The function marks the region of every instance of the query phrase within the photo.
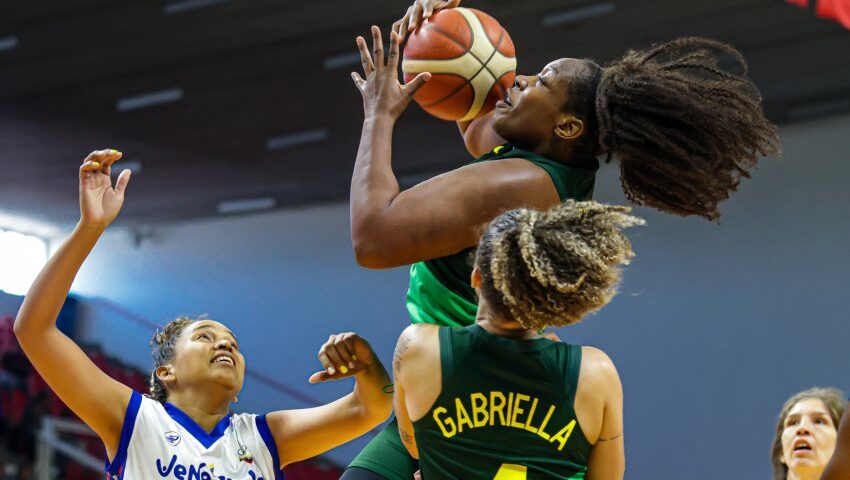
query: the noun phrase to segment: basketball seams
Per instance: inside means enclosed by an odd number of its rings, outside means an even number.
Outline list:
[[[480,114],[494,95],[505,92],[506,88],[500,83],[515,70],[516,60],[515,54],[508,57],[512,46],[507,31],[493,19],[482,12],[459,8],[444,22],[423,25],[433,41],[440,45],[440,54],[454,55],[446,59],[429,56],[427,50],[415,49],[416,54],[405,53],[402,67],[411,77],[420,71],[430,71],[435,77],[444,76],[446,84],[433,90],[424,87],[430,93],[417,101],[426,111],[441,118],[467,120]],[[457,119],[458,108],[467,104],[466,113]],[[434,93],[439,94],[443,92],[440,99],[423,102],[428,97],[433,98]],[[440,115],[440,109],[445,110],[444,117]],[[501,52],[500,48],[506,48],[506,52]],[[457,61],[458,67],[451,66]],[[490,36],[494,34],[498,36],[494,39]],[[452,89],[446,93],[445,87]],[[447,106],[440,107],[441,102]],[[454,56],[459,49],[460,54]],[[478,65],[472,63],[473,58]],[[464,97],[456,97],[462,93]],[[479,13],[485,16],[483,20]]]

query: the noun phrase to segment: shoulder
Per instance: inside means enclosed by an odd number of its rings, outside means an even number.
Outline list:
[[[427,361],[431,357],[435,357],[434,353],[439,354],[439,342],[438,335],[441,327],[430,324],[412,324],[406,328],[401,334],[396,346],[393,362],[393,369],[397,376],[400,372],[402,363]]]
[[[486,171],[496,182],[507,179],[514,180],[536,181],[548,179],[548,174],[531,160],[520,157],[505,157],[507,158],[494,159],[481,161],[469,164],[458,169],[455,171],[474,172],[478,173]]]
[[[431,324],[411,324],[403,330],[399,338],[396,349],[396,354],[402,357],[409,356],[416,353],[417,351],[427,347],[429,343],[437,339],[439,331],[441,327]]]
[[[595,347],[582,346],[582,359],[579,377],[584,385],[595,389],[601,388],[607,391],[612,389],[619,388],[620,382],[619,375],[613,361],[605,352]]]
[[[470,193],[480,198],[485,198],[490,202],[495,201],[513,206],[519,203],[530,206],[544,208],[559,200],[552,178],[547,171],[531,161],[523,158],[511,157],[506,158],[483,161],[470,164],[448,173],[458,179]]]

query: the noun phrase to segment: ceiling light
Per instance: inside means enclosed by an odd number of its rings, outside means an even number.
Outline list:
[[[850,110],[850,99],[832,99],[830,100],[810,103],[794,108],[788,110],[786,118],[790,121],[795,121],[825,116]]]
[[[126,169],[130,170],[135,176],[140,173],[142,169],[142,162],[135,160],[125,160],[121,159],[118,163],[117,162],[111,170],[111,175],[116,176],[121,172]]]
[[[359,65],[361,61],[361,56],[359,52],[349,52],[330,56],[325,59],[323,63],[324,68],[327,70],[337,69],[352,66]]]
[[[310,130],[272,137],[266,139],[266,148],[271,151],[312,143],[319,142],[325,140],[329,137],[329,133],[327,129],[318,129]]]
[[[542,24],[547,27],[559,26],[567,24],[580,22],[586,20],[611,13],[616,10],[616,4],[613,2],[603,2],[553,13],[543,16],[541,20]]]
[[[220,202],[217,206],[218,213],[223,214],[241,213],[267,210],[276,207],[277,203],[276,199],[272,197],[263,197],[261,198],[255,198],[224,201]]]
[[[18,45],[19,42],[17,37],[11,36],[5,37],[0,37],[0,51],[3,51],[15,49]]]
[[[116,105],[117,111],[128,111],[145,108],[157,105],[179,101],[183,98],[183,91],[179,88],[171,88],[169,89],[161,90],[123,98],[117,101]]]
[[[164,14],[169,15],[182,13],[227,2],[231,0],[184,0],[182,1],[178,1],[166,4],[163,9]]]

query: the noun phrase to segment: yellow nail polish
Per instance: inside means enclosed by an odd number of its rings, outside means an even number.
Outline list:
[[[100,167],[100,163],[95,161],[93,163],[92,161],[92,165],[96,168],[99,168]]]
[[[357,359],[356,355],[352,355],[352,359],[356,361]]]
[[[110,149],[110,153],[113,155],[116,155],[120,153],[120,152],[114,149]]]
[[[341,365],[339,369],[342,374],[347,374],[349,370],[345,365]]]

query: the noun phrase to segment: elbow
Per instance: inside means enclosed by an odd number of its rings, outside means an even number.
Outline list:
[[[31,329],[26,328],[25,323],[20,318],[16,318],[16,319],[13,325],[13,332],[19,343],[23,343],[29,336],[29,330]]]
[[[354,252],[356,261],[359,266],[371,269],[379,269],[388,268],[379,252],[379,249],[371,242],[360,240],[361,241],[353,240],[352,245]]]
[[[381,237],[372,233],[367,233],[363,230],[379,231],[376,229],[362,228],[358,229],[352,228],[352,247],[354,251],[356,261],[359,266],[371,269],[384,269],[396,267],[396,266],[387,255],[387,249]]]

